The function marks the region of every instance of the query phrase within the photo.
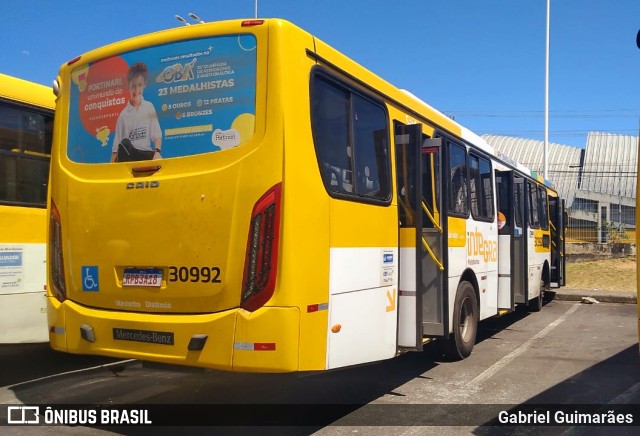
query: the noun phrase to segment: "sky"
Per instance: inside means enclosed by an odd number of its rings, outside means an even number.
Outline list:
[[[546,0],[258,0],[259,18],[284,18],[307,30],[399,88],[406,89],[476,133],[503,135],[542,140],[544,135]],[[595,131],[637,136],[640,125],[640,51],[636,45],[636,35],[640,27],[640,0],[551,0],[549,107],[549,142],[585,147],[587,132]],[[255,0],[19,0],[0,0],[0,39],[3,43],[0,59],[0,72],[47,85],[51,84],[61,64],[89,50],[130,37],[183,25],[175,19],[176,13],[186,18],[191,11],[207,21],[254,17]]]

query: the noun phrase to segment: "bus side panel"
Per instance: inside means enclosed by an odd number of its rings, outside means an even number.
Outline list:
[[[392,357],[396,354],[397,321],[398,247],[397,212],[395,207],[375,206],[339,200],[331,200],[330,290],[327,367],[331,368],[380,360]]]
[[[467,219],[454,217],[448,217],[448,238],[449,256],[448,275],[450,278],[455,277],[460,277],[467,267]],[[457,287],[457,282],[453,289],[455,297],[455,291]]]
[[[278,287],[271,302],[274,306],[299,308],[299,342],[296,338],[299,348],[298,371],[321,370],[326,369],[326,352],[329,292],[329,198],[322,182],[315,152],[310,117],[310,69],[317,64],[305,51],[314,47],[313,37],[296,27],[277,20],[270,31],[269,79],[270,103],[278,99],[278,111],[282,111],[284,118],[282,123],[284,139],[283,194],[282,224],[278,281]],[[270,111],[269,118],[274,118]]]
[[[550,248],[543,246],[543,237],[550,241],[550,234],[549,230],[537,229],[529,229],[530,238],[528,243],[529,251],[529,282],[528,280],[529,300],[539,295],[540,292],[541,282],[546,279],[542,276],[544,264],[550,262]]]
[[[333,368],[385,359],[395,356],[396,348],[397,314],[396,306],[397,298],[397,262],[384,263],[385,254],[397,260],[397,248],[331,248],[331,259],[328,351],[327,368]]]
[[[468,225],[467,254],[467,264],[469,268],[473,270],[476,276],[478,287],[477,291],[480,298],[478,302],[480,311],[479,316],[481,320],[497,314],[497,256],[498,244],[497,227],[495,223],[491,222],[486,222],[474,221],[470,219]]]
[[[467,262],[467,218],[448,217],[448,258],[449,262],[446,269],[448,277],[448,299],[449,303],[448,307],[449,315],[448,314],[449,324],[448,331],[451,332],[453,323],[453,308],[458,285],[462,274],[466,268]]]

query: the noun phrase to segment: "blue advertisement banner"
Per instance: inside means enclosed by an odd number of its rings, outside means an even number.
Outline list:
[[[72,73],[67,154],[70,160],[80,163],[101,163],[158,159],[187,156],[218,151],[240,146],[250,140],[254,132],[256,71],[256,38],[251,35],[233,35],[176,42],[125,53],[76,68]]]

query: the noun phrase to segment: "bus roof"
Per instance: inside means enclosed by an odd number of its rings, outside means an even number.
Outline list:
[[[55,97],[52,89],[43,85],[21,79],[3,74],[0,74],[0,98],[48,109],[55,109]]]

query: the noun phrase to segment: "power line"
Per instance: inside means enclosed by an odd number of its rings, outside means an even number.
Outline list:
[[[626,136],[637,136],[638,130],[636,129],[614,129],[608,128],[606,129],[590,128],[588,129],[583,129],[551,130],[549,133],[559,136],[568,136],[584,134],[591,132],[602,132],[614,134],[618,134],[633,133]],[[524,134],[539,134],[543,133],[543,130],[491,130],[490,134],[510,136]]]

